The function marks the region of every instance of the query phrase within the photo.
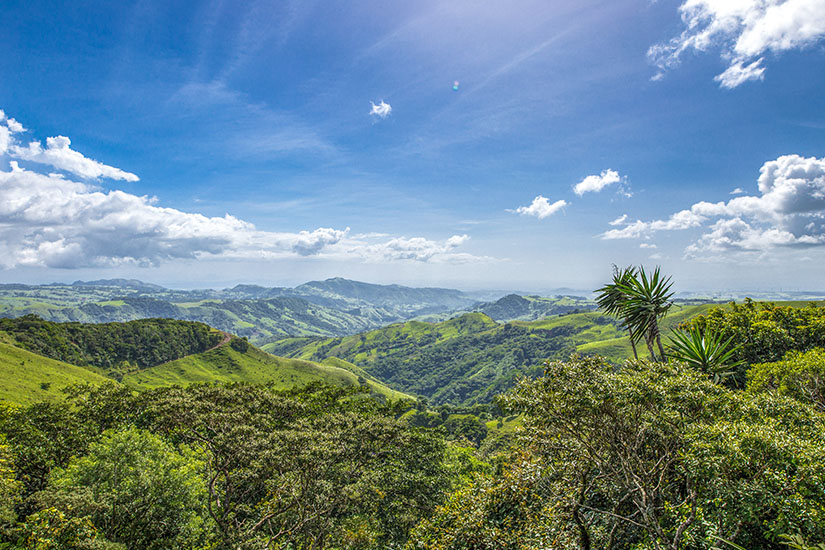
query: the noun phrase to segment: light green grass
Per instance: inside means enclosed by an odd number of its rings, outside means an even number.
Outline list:
[[[27,405],[38,401],[63,399],[62,389],[73,384],[87,383],[98,385],[110,379],[81,367],[37,355],[4,342],[0,342],[0,399],[22,405]]]
[[[358,374],[344,367],[349,364],[340,360],[323,364],[297,359],[280,358],[264,352],[252,346],[244,354],[225,345],[203,353],[190,356],[127,375],[121,380],[125,385],[136,390],[142,390],[175,385],[186,386],[197,383],[222,383],[243,382],[255,384],[272,384],[277,390],[299,387],[318,381],[341,386],[358,386]],[[364,376],[369,386],[376,392],[394,399],[410,397],[390,389],[373,378]]]

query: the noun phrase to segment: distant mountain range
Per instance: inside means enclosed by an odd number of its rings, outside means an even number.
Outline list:
[[[253,342],[260,344],[291,336],[343,336],[413,319],[444,320],[466,312],[479,311],[498,321],[539,319],[550,315],[592,309],[592,301],[576,296],[537,297],[509,293],[503,297],[495,291],[466,292],[442,288],[416,288],[397,285],[379,285],[338,278],[314,281],[291,288],[241,285],[225,289],[175,290],[133,279],[110,279],[40,285],[0,284],[0,316],[13,317],[34,314],[51,321],[117,322],[156,317],[203,322],[221,330],[248,337]],[[492,296],[494,300],[479,300]]]

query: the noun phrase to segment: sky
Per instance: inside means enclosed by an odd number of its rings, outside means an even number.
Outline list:
[[[825,0],[752,0],[366,1],[57,2],[5,0],[0,59],[0,282],[38,283],[124,277],[180,288],[227,287],[241,282],[283,287],[336,276],[371,282],[470,289],[593,289],[609,280],[613,265],[661,266],[681,290],[825,290]]]

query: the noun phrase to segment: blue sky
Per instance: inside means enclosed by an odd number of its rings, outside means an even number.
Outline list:
[[[825,0],[742,0],[515,2],[41,2],[5,2],[0,47],[0,282],[42,282],[126,276],[178,287],[226,286],[239,282],[284,286],[334,275],[382,283],[537,290],[563,286],[592,289],[609,277],[612,263],[662,265],[682,289],[825,289]]]

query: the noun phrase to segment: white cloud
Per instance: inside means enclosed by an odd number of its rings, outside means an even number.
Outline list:
[[[3,110],[0,110],[0,156],[7,152],[14,141],[13,134],[25,132],[25,128],[13,118],[7,118]]]
[[[699,202],[663,220],[644,221],[638,220],[619,229],[611,229],[602,234],[603,239],[649,238],[654,232],[681,230],[706,226],[710,229],[686,250],[689,255],[728,250],[754,251],[786,246],[813,246],[825,244],[825,158],[805,158],[798,155],[787,155],[765,163],[760,170],[758,181],[759,196],[738,196],[726,202]]]
[[[623,215],[609,222],[609,225],[614,226],[618,226],[626,223],[628,216],[627,214],[623,214]]]
[[[232,216],[211,217],[158,206],[155,199],[114,190],[105,192],[94,186],[55,175],[44,175],[21,168],[13,161],[11,171],[0,171],[0,267],[37,266],[72,268],[128,264],[155,265],[171,260],[198,258],[229,258],[269,260],[288,257],[316,256],[347,261],[388,261],[405,260],[440,263],[458,263],[487,260],[456,250],[470,238],[466,235],[455,235],[443,241],[434,241],[420,237],[388,239],[380,243],[367,243],[349,236],[349,229],[321,228],[293,233],[260,231],[252,224]]]
[[[740,195],[745,193],[745,191],[741,188],[737,187],[728,194],[733,195]]]
[[[480,261],[488,261],[492,258],[483,258],[464,253],[455,252],[455,249],[463,244],[468,240],[469,235],[454,235],[442,242],[432,240],[420,237],[407,238],[403,237],[392,239],[386,242],[349,250],[371,262],[404,261],[412,261],[436,263],[464,263]]]
[[[70,180],[62,174],[46,174],[22,168],[13,159],[10,171],[0,170],[0,268],[31,266],[73,268],[127,264],[150,265],[181,259],[226,258],[267,260],[314,256],[333,260],[370,262],[409,261],[441,263],[462,263],[492,260],[461,252],[459,248],[469,240],[469,235],[454,235],[442,241],[416,237],[395,237],[379,233],[351,236],[350,229],[320,228],[295,232],[275,232],[258,230],[253,224],[230,215],[211,217],[159,206],[156,199],[115,190],[106,191],[93,184]],[[137,180],[136,176],[86,158],[71,148],[67,137],[48,138],[46,150],[36,141],[25,148],[15,145],[12,134],[23,130],[19,123],[12,123],[0,110],[0,129],[7,131],[12,157],[51,165],[87,178],[105,177]]]
[[[649,243],[641,243],[639,246],[640,248],[645,249],[656,249],[657,247],[657,245]]]
[[[70,147],[71,143],[70,138],[63,136],[47,137],[47,147],[44,149],[39,141],[33,141],[26,147],[12,145],[10,149],[12,156],[19,159],[49,165],[55,168],[69,172],[83,178],[92,179],[104,177],[112,179],[134,182],[139,180],[138,176],[104,164],[88,158]]]
[[[587,192],[599,192],[606,187],[612,184],[620,182],[621,178],[617,171],[609,169],[602,171],[600,175],[591,175],[586,177],[574,186],[574,192],[580,196]]]
[[[551,204],[550,204],[548,199],[540,195],[533,200],[530,206],[522,206],[517,208],[515,212],[522,215],[537,216],[540,220],[550,216],[558,211],[568,204],[565,200],[559,200]]]
[[[370,115],[374,115],[382,119],[387,118],[391,113],[392,109],[391,105],[381,100],[379,104],[377,105],[371,101],[371,106]]]
[[[755,61],[745,66],[742,61],[738,61],[729,67],[722,73],[713,78],[715,81],[720,82],[721,87],[729,89],[735,88],[741,84],[750,80],[763,80],[765,69],[761,64],[765,58],[760,58]]]
[[[688,50],[706,51],[716,47],[729,67],[715,78],[722,87],[733,88],[749,80],[762,79],[766,68],[760,66],[763,55],[769,52],[778,53],[794,49],[801,49],[813,45],[825,36],[825,3],[821,0],[685,0],[678,9],[686,30],[665,44],[657,44],[649,49],[648,57],[659,69],[658,77],[666,70],[677,66],[683,53]]]

